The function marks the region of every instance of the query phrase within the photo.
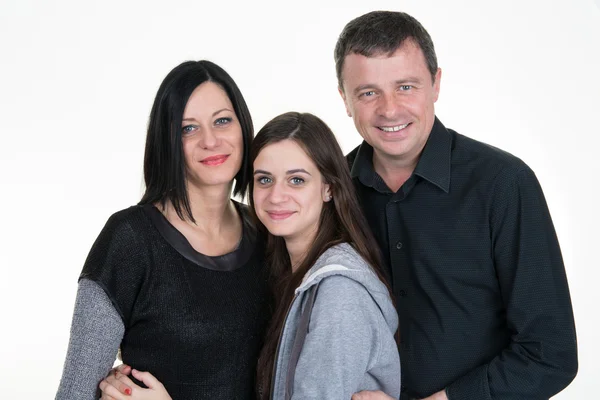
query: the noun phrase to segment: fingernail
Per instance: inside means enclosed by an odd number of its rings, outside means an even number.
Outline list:
[[[130,388],[126,388],[125,390],[125,394],[130,395],[131,395],[131,391],[132,392]]]

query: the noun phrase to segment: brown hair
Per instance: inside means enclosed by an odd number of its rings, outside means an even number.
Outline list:
[[[293,299],[295,289],[300,285],[302,279],[323,252],[334,245],[345,242],[350,243],[353,247],[372,268],[376,275],[385,283],[378,247],[360,207],[349,172],[348,164],[332,131],[320,118],[308,113],[287,112],[272,119],[259,131],[251,145],[250,158],[253,163],[263,147],[285,140],[293,140],[303,149],[316,165],[323,178],[324,182],[330,185],[332,200],[324,203],[316,236],[305,257],[296,271],[292,272],[290,259],[283,238],[274,236],[266,232],[266,228],[257,220],[258,226],[267,236],[267,260],[270,268],[275,300],[275,312],[267,332],[264,346],[259,357],[257,371],[257,391],[260,399],[267,399],[270,395],[276,353],[280,334],[284,326],[287,310]],[[254,211],[253,189],[255,180],[250,180],[250,203]]]

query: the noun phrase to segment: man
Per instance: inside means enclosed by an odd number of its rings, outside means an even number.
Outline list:
[[[402,399],[548,399],[568,385],[577,373],[577,345],[570,296],[559,246],[543,193],[532,170],[519,159],[505,152],[461,135],[445,127],[435,116],[434,105],[439,95],[441,75],[430,36],[418,21],[405,13],[380,11],[366,14],[347,23],[334,49],[339,90],[348,112],[364,142],[348,155],[352,176],[366,215],[386,259],[400,320],[400,352],[402,367]],[[353,398],[375,398],[372,393],[362,393]]]

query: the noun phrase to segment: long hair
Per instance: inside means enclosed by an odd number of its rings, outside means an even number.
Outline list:
[[[191,94],[198,86],[208,81],[216,83],[225,91],[232,104],[242,130],[243,152],[241,167],[235,177],[234,195],[245,195],[252,170],[248,155],[253,133],[253,124],[247,105],[238,87],[229,74],[217,65],[208,60],[184,62],[173,69],[164,79],[156,95],[149,118],[144,160],[144,176],[146,189],[139,204],[159,203],[164,206],[167,201],[171,202],[179,218],[195,222],[190,207],[186,183],[186,174],[181,133],[183,112]]]
[[[325,183],[330,185],[332,200],[323,204],[316,236],[305,257],[295,272],[292,272],[291,262],[283,238],[269,234],[256,217],[258,226],[267,236],[267,245],[266,254],[270,269],[275,301],[275,312],[267,332],[264,345],[259,358],[257,370],[257,391],[261,399],[266,399],[270,395],[276,351],[280,334],[284,326],[287,309],[293,299],[295,289],[300,285],[302,279],[321,254],[334,245],[345,242],[349,243],[371,267],[382,282],[386,282],[381,266],[382,264],[377,245],[359,205],[351,178],[347,162],[332,131],[320,118],[308,113],[287,112],[272,119],[259,131],[251,145],[250,158],[253,162],[264,147],[285,140],[293,140],[303,149],[316,165]],[[250,201],[253,211],[255,206],[252,194],[254,181],[250,180]]]

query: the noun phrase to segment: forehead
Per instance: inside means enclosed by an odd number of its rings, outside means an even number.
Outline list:
[[[350,86],[350,89],[355,86],[370,83],[376,83],[386,81],[396,81],[413,77],[431,80],[430,75],[423,52],[411,39],[407,39],[404,43],[391,54],[387,53],[382,53],[367,57],[360,54],[353,53],[346,56],[344,60],[344,65],[342,71],[342,77],[345,87]]]
[[[278,169],[283,170],[287,170],[297,168],[312,169],[316,169],[317,167],[301,146],[294,140],[287,139],[265,146],[259,153],[254,162],[254,167],[257,168],[265,167],[265,169],[274,170]]]
[[[227,108],[233,111],[232,103],[224,90],[217,84],[213,82],[207,81],[196,87],[190,96],[184,110],[184,117],[192,115],[198,115],[211,114],[216,110]]]

